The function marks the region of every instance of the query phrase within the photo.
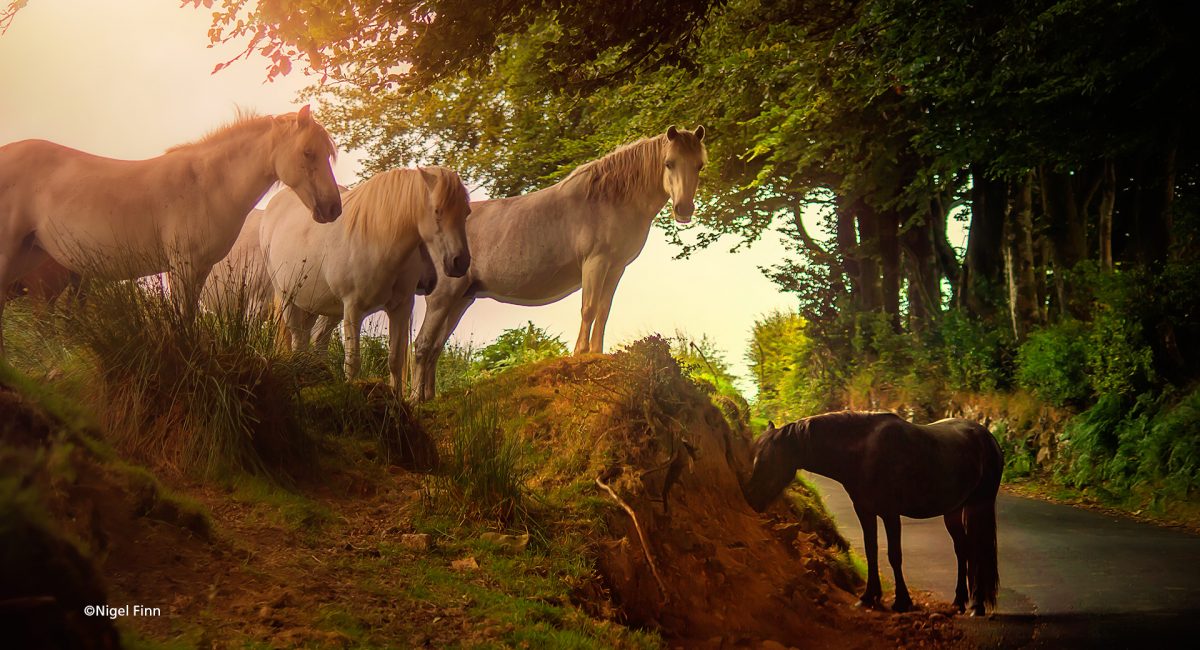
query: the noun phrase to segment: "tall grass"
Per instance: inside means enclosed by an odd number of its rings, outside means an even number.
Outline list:
[[[506,525],[529,520],[529,496],[526,483],[533,471],[526,460],[525,449],[518,439],[504,431],[502,414],[494,403],[474,394],[464,394],[458,402],[457,424],[442,460],[442,471],[427,484],[427,503],[434,509],[456,511],[464,517]]]
[[[309,470],[315,457],[315,445],[297,421],[298,387],[305,375],[321,375],[320,364],[310,355],[296,355],[282,350],[277,340],[278,323],[245,298],[235,300],[235,307],[201,313],[179,300],[173,300],[160,277],[140,281],[92,282],[85,286],[86,299],[66,309],[63,336],[92,356],[96,379],[91,392],[108,437],[119,447],[146,461],[208,476],[236,469],[283,478]]]

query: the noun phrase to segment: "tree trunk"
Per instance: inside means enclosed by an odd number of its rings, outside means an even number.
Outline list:
[[[879,225],[876,213],[863,199],[855,200],[854,208],[859,234],[858,260],[860,269],[860,285],[862,297],[860,307],[865,311],[879,310],[883,304],[879,257]]]
[[[952,299],[951,304],[956,304],[960,289],[959,285],[960,271],[956,253],[948,241],[947,234],[947,221],[949,214],[944,200],[940,197],[936,197],[930,203],[930,218],[932,226],[932,238],[938,264],[942,277],[946,278],[950,286]]]
[[[1070,175],[1044,167],[1040,170],[1043,209],[1047,222],[1052,248],[1053,273],[1057,303],[1063,314],[1083,317],[1082,309],[1072,294],[1071,285],[1067,280],[1068,273],[1080,262],[1086,258],[1087,243],[1086,236],[1086,221],[1079,211],[1072,181]]]
[[[1173,203],[1176,147],[1173,143],[1160,154],[1143,161],[1135,181],[1134,238],[1138,255],[1138,262],[1151,269],[1158,268],[1167,259],[1170,248],[1172,224],[1171,208]]]
[[[907,268],[908,286],[908,301],[910,328],[914,331],[923,331],[940,311],[941,303],[940,281],[941,276],[934,244],[934,222],[937,212],[935,206],[936,202],[931,202],[929,211],[924,215],[915,216],[909,222],[900,236]]]
[[[989,319],[995,316],[1002,283],[1003,271],[1003,228],[1006,205],[1006,184],[1002,181],[988,178],[980,164],[972,164],[972,214],[966,253],[960,285],[960,306],[977,317]]]
[[[881,270],[880,292],[883,311],[887,314],[893,331],[897,333],[901,332],[899,303],[901,275],[899,235],[900,215],[894,208],[877,212],[878,220],[877,238]]]
[[[1018,342],[1023,342],[1031,328],[1039,324],[1040,318],[1034,271],[1034,253],[1032,235],[1033,222],[1032,173],[1028,173],[1020,180],[1015,189],[1012,213],[1005,223],[1005,261],[1008,289],[1010,318],[1014,335]]]
[[[1098,241],[1100,266],[1103,270],[1110,271],[1114,268],[1114,263],[1112,242],[1113,230],[1113,217],[1116,199],[1116,181],[1114,160],[1106,158],[1103,164],[1102,179],[1100,190],[1101,194],[1098,211]]]
[[[855,222],[855,213],[852,202],[838,196],[837,204],[836,245],[843,262],[843,267],[849,280],[852,303],[856,305],[861,305],[863,298],[863,293],[861,277],[861,266],[858,260],[859,256],[859,249]]]

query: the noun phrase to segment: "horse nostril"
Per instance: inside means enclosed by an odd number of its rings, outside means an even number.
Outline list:
[[[676,206],[676,213],[681,216],[688,217],[693,216],[695,208],[694,203],[689,202],[687,203],[683,203]]]
[[[332,203],[328,210],[328,214],[335,219],[341,215],[342,211],[342,206],[340,201],[335,201],[337,202]]]

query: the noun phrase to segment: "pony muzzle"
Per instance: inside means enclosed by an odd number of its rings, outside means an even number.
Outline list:
[[[673,203],[672,213],[675,219],[678,223],[690,223],[692,217],[695,211],[695,206],[694,202],[689,201],[685,202]]]
[[[448,255],[444,258],[444,269],[447,276],[455,278],[462,277],[466,275],[469,269],[471,261],[470,253],[464,251],[456,256],[452,257]]]
[[[342,214],[342,205],[340,197],[336,199],[325,203],[316,202],[313,208],[313,217],[316,222],[321,223],[329,223],[334,221]]]

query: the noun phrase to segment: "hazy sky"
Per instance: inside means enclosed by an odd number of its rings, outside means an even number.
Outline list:
[[[265,60],[251,59],[210,75],[214,65],[230,57],[236,50],[207,47],[208,10],[179,7],[178,0],[109,0],[101,3],[69,0],[32,0],[0,40],[0,143],[39,137],[93,153],[118,158],[144,158],[158,155],[171,145],[192,140],[232,118],[236,105],[270,114],[296,110],[295,93],[311,81],[297,73],[265,84]],[[775,234],[750,249],[730,254],[732,240],[678,262],[660,229],[653,229],[642,255],[629,266],[618,289],[607,331],[606,348],[654,332],[670,334],[679,328],[696,337],[706,334],[716,342],[738,374],[748,379],[744,355],[753,320],[774,309],[792,309],[795,300],[777,290],[756,267],[773,264],[785,253]],[[455,336],[479,344],[492,341],[502,330],[532,322],[562,336],[571,347],[579,327],[580,294],[576,293],[555,304],[537,308],[512,306],[481,299],[467,312]],[[344,152],[334,170],[342,183],[354,182],[360,166],[354,152]],[[414,318],[418,325],[424,310],[420,300]]]

